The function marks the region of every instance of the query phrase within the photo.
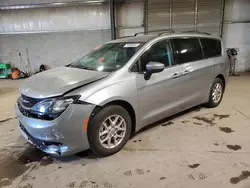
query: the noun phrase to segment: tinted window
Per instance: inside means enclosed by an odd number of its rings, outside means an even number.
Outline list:
[[[139,62],[138,61],[132,66],[131,71],[132,72],[139,72]]]
[[[175,63],[178,64],[183,64],[183,63],[195,61],[203,59],[203,56],[199,41],[197,38],[183,38],[179,39],[172,39],[171,41],[173,46],[175,59]]]
[[[150,62],[159,62],[164,64],[165,66],[166,67],[170,65],[171,65],[171,53],[170,46],[167,41],[162,41],[155,44],[147,51],[141,56],[141,67],[142,71],[145,71],[146,69],[146,64],[148,64]]]
[[[213,39],[209,39],[201,38],[200,40],[202,45],[204,54],[204,58],[207,58],[219,56],[221,55],[221,42],[218,40]]]

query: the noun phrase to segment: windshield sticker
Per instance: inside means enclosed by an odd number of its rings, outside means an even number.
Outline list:
[[[126,48],[135,48],[139,46],[141,44],[139,43],[131,43],[127,44],[123,47]]]
[[[103,63],[104,61],[104,57],[103,59],[102,57],[98,59],[99,64],[100,63]]]

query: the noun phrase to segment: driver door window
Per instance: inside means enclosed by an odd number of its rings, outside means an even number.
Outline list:
[[[166,68],[167,67],[170,66],[172,61],[172,55],[168,41],[164,40],[166,41],[161,41],[155,44],[141,56],[141,72],[147,71],[146,70],[146,65],[150,62],[158,62],[164,64]]]

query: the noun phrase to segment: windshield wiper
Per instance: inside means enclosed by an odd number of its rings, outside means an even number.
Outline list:
[[[65,65],[65,67],[72,67],[73,61],[72,63]]]
[[[70,66],[72,67],[82,69],[89,70],[98,71],[96,69],[83,66]]]

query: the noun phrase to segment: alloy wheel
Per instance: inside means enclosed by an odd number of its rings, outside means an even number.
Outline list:
[[[126,123],[122,116],[116,115],[112,115],[105,119],[105,120],[102,124],[99,131],[99,140],[102,146],[107,149],[111,149],[116,147],[121,143],[125,136],[126,132]]]
[[[214,103],[218,103],[221,99],[223,91],[222,86],[220,83],[216,83],[213,88],[212,97],[212,99]]]

